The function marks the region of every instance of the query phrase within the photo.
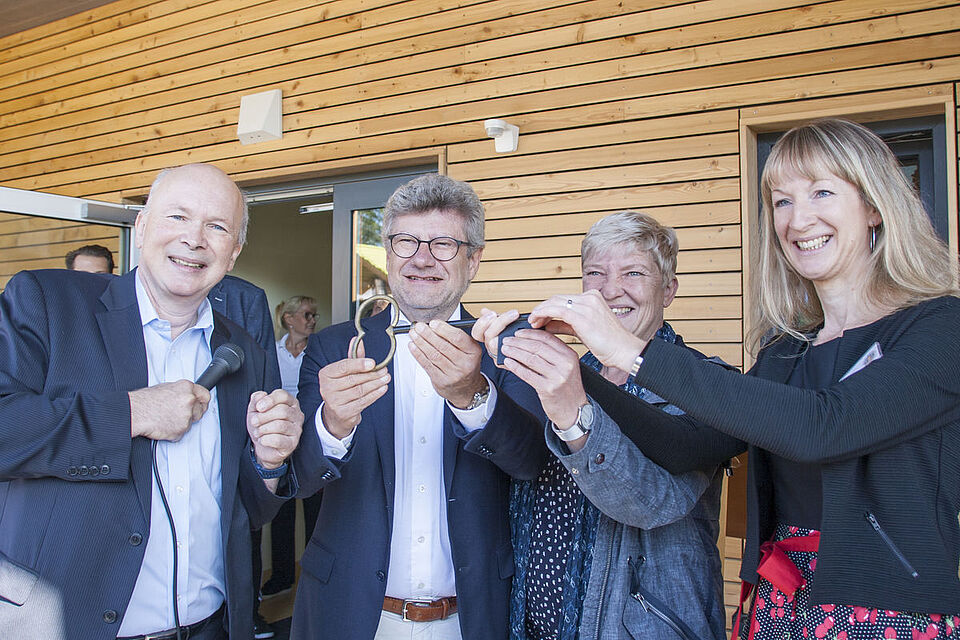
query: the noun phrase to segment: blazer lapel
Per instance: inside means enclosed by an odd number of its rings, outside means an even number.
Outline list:
[[[235,374],[224,377],[216,388],[220,427],[221,453],[221,523],[223,539],[227,539],[238,479],[240,456],[244,454],[244,447],[247,441],[246,420],[246,408],[249,402],[244,391],[245,369],[251,365],[247,363]],[[214,313],[214,328],[211,338],[211,352],[215,352],[219,346],[229,341],[231,337],[230,331],[223,323],[218,313]]]
[[[458,455],[460,450],[461,439],[454,433],[453,424],[455,418],[449,406],[444,401],[443,438],[443,447],[442,452],[445,495],[451,495],[451,487]],[[473,319],[473,317],[460,305],[461,319]],[[485,364],[483,358],[486,354],[485,347],[482,347],[481,365]],[[489,377],[493,380],[493,376]]]
[[[95,314],[110,364],[115,388],[122,391],[130,391],[148,386],[147,363],[142,324],[135,290],[135,270],[111,280],[100,299],[105,309]],[[152,479],[151,475],[152,457],[150,442],[147,438],[133,438],[131,449],[131,475],[137,491],[144,517],[149,522],[151,507]]]
[[[396,468],[395,457],[395,403],[394,386],[395,382],[393,360],[387,365],[391,378],[386,393],[367,409],[364,421],[373,430],[381,465],[385,495],[391,526],[393,512]],[[366,356],[380,362],[387,356],[390,343],[385,331],[390,319],[390,310],[360,321],[365,333],[363,340]]]

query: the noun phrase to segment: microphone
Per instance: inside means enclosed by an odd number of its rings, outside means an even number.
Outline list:
[[[242,365],[244,361],[244,353],[240,347],[232,343],[225,343],[216,348],[212,361],[196,381],[197,384],[211,391],[225,376],[235,373]]]

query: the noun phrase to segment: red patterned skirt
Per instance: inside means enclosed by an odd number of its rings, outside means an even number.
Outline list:
[[[844,605],[816,605],[810,603],[808,583],[812,581],[816,566],[819,531],[778,524],[773,541],[763,544],[761,566],[758,571],[762,576],[756,588],[749,616],[737,615],[733,637],[739,640],[794,640],[807,639],[846,640],[960,640],[960,615],[899,612]]]

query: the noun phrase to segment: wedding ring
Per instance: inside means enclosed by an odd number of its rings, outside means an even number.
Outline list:
[[[565,305],[567,309],[572,309],[573,305],[573,303],[572,299],[567,299]]]

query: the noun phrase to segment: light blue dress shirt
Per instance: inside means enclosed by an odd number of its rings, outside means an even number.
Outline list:
[[[221,458],[220,429],[217,396],[214,388],[206,413],[177,442],[159,441],[157,448],[158,468],[176,528],[178,565],[177,588],[180,625],[187,625],[205,619],[217,611],[225,599],[224,563],[221,533]],[[119,630],[118,636],[136,636],[169,629],[175,626],[173,611],[173,546],[169,522],[154,478],[151,502],[150,527],[144,558],[131,599]],[[214,325],[212,308],[205,298],[199,307],[196,323],[172,340],[170,323],[159,318],[137,273],[136,287],[147,357],[148,386],[185,379],[195,381],[212,360],[210,341]]]

